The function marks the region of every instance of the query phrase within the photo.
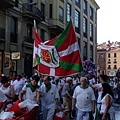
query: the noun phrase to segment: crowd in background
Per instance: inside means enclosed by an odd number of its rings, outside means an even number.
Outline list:
[[[119,80],[115,77],[109,77],[106,75],[99,75],[98,77],[92,74],[88,74],[84,77],[81,77],[77,75],[66,77],[56,77],[46,76],[40,75],[39,77],[36,73],[32,76],[28,78],[25,74],[14,76],[13,75],[11,79],[3,74],[0,75],[0,98],[3,96],[0,103],[1,109],[6,110],[10,108],[13,104],[15,101],[20,100],[22,101],[26,99],[30,99],[30,100],[35,102],[35,103],[39,104],[39,108],[36,114],[38,120],[53,120],[56,112],[60,112],[61,110],[64,115],[66,120],[72,119],[77,120],[115,120],[115,118],[114,107],[112,106],[113,102],[115,102],[119,103],[120,101],[120,84]]]

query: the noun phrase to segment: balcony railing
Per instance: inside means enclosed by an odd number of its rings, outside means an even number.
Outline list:
[[[24,36],[24,42],[32,43],[33,45],[34,39],[33,38],[26,36]]]
[[[1,28],[0,26],[0,39],[5,39],[5,28]]]
[[[25,3],[22,5],[23,15],[25,16],[29,18],[29,17],[35,19],[35,17],[39,20],[43,20],[45,18],[44,15],[42,15],[40,10],[36,7],[28,4],[29,3]]]

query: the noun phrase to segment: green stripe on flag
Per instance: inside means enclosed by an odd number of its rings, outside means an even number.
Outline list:
[[[61,45],[65,39],[69,31],[70,27],[72,23],[71,20],[70,21],[67,26],[66,28],[60,35],[53,44],[56,48],[60,48],[58,47],[61,46]]]
[[[79,72],[82,71],[83,68],[82,67],[80,64],[72,63],[61,61],[60,62],[60,67],[66,69],[77,71]]]
[[[39,64],[40,64],[40,57],[36,58],[36,63]]]

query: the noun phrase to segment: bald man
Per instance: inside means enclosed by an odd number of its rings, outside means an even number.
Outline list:
[[[86,77],[81,77],[80,80],[81,85],[80,85],[76,87],[73,95],[72,104],[72,110],[76,109],[75,108],[76,105],[77,111],[77,119],[75,120],[91,120],[95,119],[93,117],[93,115],[95,111],[95,97],[93,89],[89,86],[88,85],[88,81]]]

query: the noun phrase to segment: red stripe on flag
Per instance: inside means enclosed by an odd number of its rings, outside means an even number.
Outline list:
[[[73,28],[72,23],[71,26],[67,35],[65,39],[61,45],[58,49],[58,52],[62,51],[68,48],[68,47],[76,42],[76,37],[75,32]]]
[[[73,70],[69,70],[62,68],[58,67],[60,68],[56,68],[55,72],[55,76],[66,76],[71,75],[76,73],[77,72]]]
[[[82,64],[81,61],[80,55],[78,50],[76,51],[71,53],[71,54],[61,57],[60,56],[60,60],[65,62],[72,63],[80,64],[81,65]]]
[[[36,28],[34,28],[34,46],[38,48],[38,46],[41,42],[42,44],[42,41],[39,36],[36,30]]]
[[[50,68],[42,64],[39,64],[38,67],[39,72],[43,74],[48,74],[46,75],[50,74]]]

